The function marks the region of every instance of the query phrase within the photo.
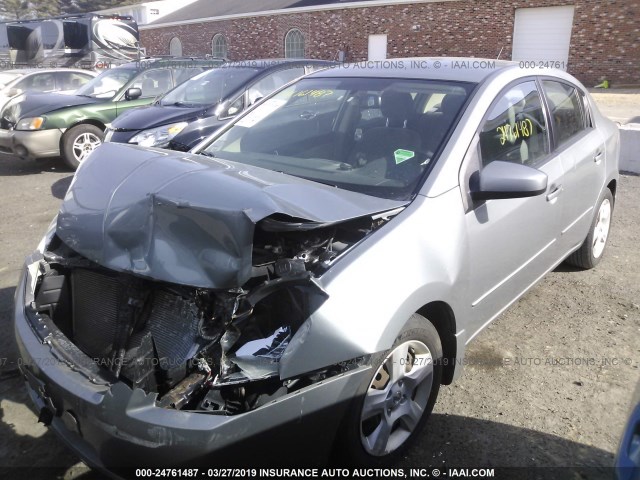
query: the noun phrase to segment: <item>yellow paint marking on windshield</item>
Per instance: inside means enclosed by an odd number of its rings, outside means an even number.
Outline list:
[[[500,141],[501,145],[505,145],[506,142],[514,143],[519,137],[528,138],[533,134],[533,124],[529,118],[515,123],[513,125],[507,124],[497,127],[497,132],[500,133]]]
[[[307,89],[296,93],[294,96],[299,97],[309,96],[315,98],[319,98],[332,95],[334,92],[333,90],[323,89]]]

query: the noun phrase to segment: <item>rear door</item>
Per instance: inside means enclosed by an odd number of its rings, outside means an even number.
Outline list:
[[[576,87],[568,83],[554,79],[543,78],[542,83],[550,115],[555,150],[562,160],[563,166],[566,172],[563,187],[566,197],[561,231],[562,235],[561,244],[567,252],[582,243],[586,237],[594,214],[594,209],[606,178],[605,163],[605,148],[602,136],[593,126],[591,116],[587,110],[587,103],[583,93]]]
[[[461,180],[467,189],[466,195],[467,209],[465,217],[469,246],[469,271],[468,300],[466,316],[470,319],[469,340],[484,326],[553,266],[560,256],[558,245],[564,201],[562,189],[564,170],[560,157],[550,154],[550,140],[541,94],[534,78],[521,81],[505,89],[496,99],[485,118],[464,166],[465,178]],[[468,193],[474,180],[484,167],[493,161],[504,161],[524,164],[540,170],[548,175],[548,190],[541,195],[527,198],[495,199],[473,203]]]

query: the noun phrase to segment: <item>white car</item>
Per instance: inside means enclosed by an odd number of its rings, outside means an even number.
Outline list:
[[[16,69],[0,71],[0,111],[10,99],[20,94],[28,91],[35,92],[48,92],[71,93],[90,80],[98,74],[92,71],[79,69],[35,69]]]

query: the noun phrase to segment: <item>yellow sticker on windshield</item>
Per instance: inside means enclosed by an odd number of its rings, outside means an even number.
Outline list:
[[[319,98],[332,95],[334,92],[333,90],[323,89],[307,89],[296,93],[293,97],[301,97],[308,96],[314,98]]]

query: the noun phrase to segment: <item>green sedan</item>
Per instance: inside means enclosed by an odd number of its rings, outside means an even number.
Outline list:
[[[0,153],[12,154],[27,159],[35,159],[61,156],[73,170],[102,142],[104,129],[118,116],[127,110],[152,103],[154,99],[196,74],[221,64],[222,60],[217,59],[197,60],[186,58],[145,59],[105,71],[70,95],[52,93],[20,95],[8,103],[0,114]]]

